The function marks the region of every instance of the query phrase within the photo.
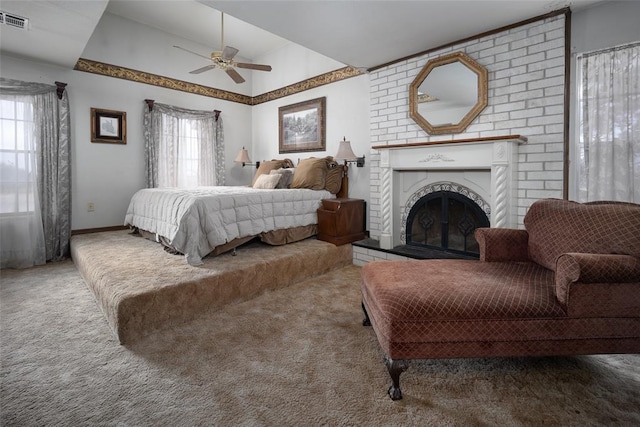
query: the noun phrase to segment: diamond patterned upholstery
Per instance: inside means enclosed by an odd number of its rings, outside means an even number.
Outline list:
[[[528,234],[525,230],[498,228],[477,228],[475,231],[475,236],[480,248],[480,260],[489,262],[500,261],[529,261],[528,248]]]
[[[557,257],[567,252],[605,254],[621,254],[640,257],[640,205],[628,203],[602,203],[586,204],[554,199],[548,199],[534,202],[523,220],[529,236],[528,241],[529,255],[531,260],[551,270],[555,270]]]
[[[478,229],[475,234],[481,249],[481,261],[452,260],[376,261],[363,266],[361,286],[364,306],[382,349],[391,359],[437,358],[446,357],[530,356],[608,353],[640,353],[640,205],[621,203],[582,204],[554,199],[534,202],[525,218],[526,230]]]

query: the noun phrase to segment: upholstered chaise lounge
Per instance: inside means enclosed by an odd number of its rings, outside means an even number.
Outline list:
[[[531,206],[524,219],[525,229],[477,228],[476,237],[480,245],[480,260],[440,260],[374,261],[362,268],[362,291],[365,325],[371,325],[386,356],[385,361],[392,380],[389,395],[394,400],[402,398],[399,382],[400,374],[407,369],[409,359],[478,357],[568,355],[618,353],[640,353],[640,204],[604,203],[586,204],[552,199],[538,201]]]

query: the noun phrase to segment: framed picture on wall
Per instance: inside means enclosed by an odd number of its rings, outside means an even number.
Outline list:
[[[325,128],[326,118],[326,97],[315,99],[281,107],[279,109],[279,153],[287,153],[311,151],[322,151],[326,150]]]
[[[126,112],[93,108],[91,108],[91,142],[103,143],[126,144]]]

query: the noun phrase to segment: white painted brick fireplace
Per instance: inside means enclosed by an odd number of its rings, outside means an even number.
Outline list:
[[[401,240],[389,231],[394,222],[399,223],[402,213],[391,214],[389,206],[394,203],[399,206],[424,184],[406,183],[403,173],[423,174],[421,180],[451,180],[445,176],[437,177],[446,162],[435,157],[415,168],[409,168],[405,162],[428,158],[431,154],[418,154],[414,150],[405,155],[394,149],[380,149],[376,147],[452,141],[462,139],[480,139],[521,134],[528,142],[490,143],[492,156],[497,146],[509,146],[509,156],[513,155],[510,181],[512,197],[505,212],[508,226],[522,227],[522,220],[529,206],[537,199],[550,197],[563,198],[564,136],[565,66],[565,15],[556,15],[490,35],[388,65],[370,73],[370,124],[371,146],[369,157],[371,167],[369,213],[369,229],[371,238],[387,246],[397,244]],[[429,135],[409,117],[409,86],[428,60],[454,52],[463,52],[488,69],[488,105],[463,133],[447,135]],[[488,202],[496,199],[496,189],[485,183],[498,178],[491,173],[487,179],[487,166],[484,177],[475,170],[466,171],[462,184],[471,189]],[[376,258],[378,254],[364,253],[354,246],[354,262],[359,265]],[[440,147],[430,149],[437,155],[453,155],[454,151]],[[503,224],[495,218],[501,211],[492,206],[491,223],[496,225]],[[400,166],[393,166],[396,157],[404,157]],[[387,254],[382,259],[393,259],[395,255]],[[477,182],[485,182],[484,189]]]
[[[380,149],[380,185],[381,221],[380,248],[391,249],[396,246],[406,244],[405,231],[407,216],[413,204],[431,188],[436,188],[459,193],[469,197],[485,211],[493,227],[517,227],[516,205],[517,165],[519,145],[526,142],[526,138],[519,136],[508,136],[501,138],[492,138],[446,144],[426,145],[419,144],[387,147]]]
[[[370,73],[371,119],[370,123],[371,143],[370,159],[371,163],[369,228],[372,238],[379,239],[382,233],[382,190],[383,168],[381,163],[384,150],[373,148],[377,146],[448,141],[452,140],[523,135],[529,141],[519,147],[517,156],[518,172],[515,178],[516,194],[516,222],[520,227],[527,208],[536,200],[547,197],[562,198],[563,183],[565,62],[564,39],[565,15],[557,15],[510,29],[506,31],[456,45],[421,56],[398,62]],[[488,105],[462,134],[429,135],[409,117],[409,86],[428,60],[460,50],[488,69]]]

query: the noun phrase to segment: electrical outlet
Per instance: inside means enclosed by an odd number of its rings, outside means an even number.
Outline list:
[[[88,202],[87,205],[87,210],[88,212],[92,212],[95,211],[95,206],[94,202]]]

